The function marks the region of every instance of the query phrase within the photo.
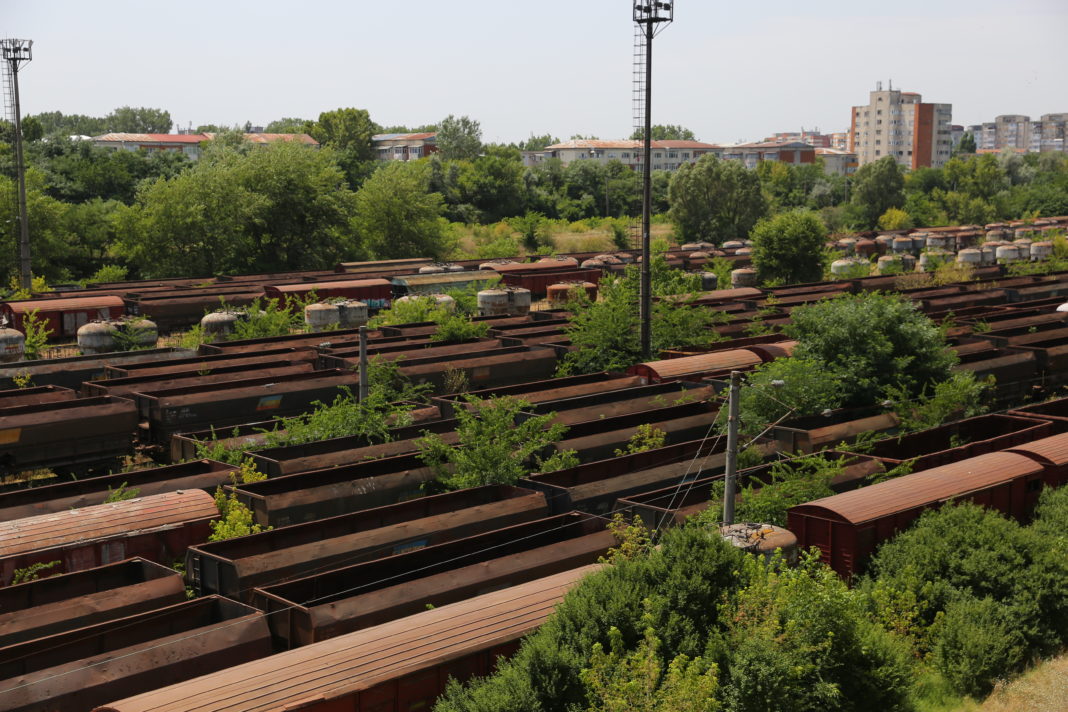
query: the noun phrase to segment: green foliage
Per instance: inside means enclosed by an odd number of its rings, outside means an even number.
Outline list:
[[[840,408],[848,389],[843,375],[833,370],[822,367],[820,362],[812,358],[786,357],[759,366],[749,374],[746,386],[741,389],[739,406],[740,420],[740,431],[749,436],[756,436],[770,425],[785,417],[801,417],[819,414],[826,410]]]
[[[433,297],[415,295],[403,300],[395,300],[389,309],[382,310],[368,321],[368,328],[376,328],[383,326],[429,322],[438,322],[449,316],[449,312],[441,306]]]
[[[47,320],[39,317],[38,310],[34,309],[24,314],[22,324],[25,338],[24,347],[24,355],[27,360],[35,360],[40,358],[47,345],[48,338],[54,331],[47,326]]]
[[[430,170],[425,162],[390,162],[365,181],[356,194],[355,205],[357,230],[374,256],[379,259],[388,259],[408,257],[443,257],[451,250],[446,243],[445,223],[442,219],[443,199],[441,194],[430,192]]]
[[[971,132],[965,132],[962,136],[960,141],[955,151],[960,154],[974,154],[976,151],[976,144],[975,139]]]
[[[25,389],[34,387],[32,376],[29,371],[23,370],[16,373],[11,377],[16,389]]]
[[[759,282],[764,283],[773,280],[788,284],[818,281],[822,278],[825,266],[824,247],[827,233],[825,227],[814,212],[805,210],[796,210],[759,221],[749,235],[752,242],[752,260]]]
[[[792,313],[792,323],[783,330],[799,341],[794,356],[816,360],[826,369],[842,376],[845,388],[844,406],[861,406],[875,403],[887,386],[893,385],[910,394],[919,394],[925,386],[947,380],[957,357],[947,346],[941,330],[917,309],[915,304],[898,296],[874,292],[858,295],[846,295],[795,308]]]
[[[995,680],[1005,676],[1006,672],[1021,669],[1027,658],[1026,640],[1015,626],[1010,610],[993,599],[966,596],[949,602],[932,631],[933,642],[931,656],[933,664],[959,693],[978,697],[989,693]]]
[[[465,406],[455,410],[458,423],[456,430],[457,446],[451,446],[440,435],[428,432],[419,441],[420,457],[435,473],[439,481],[449,490],[492,484],[512,485],[530,473],[551,471],[575,464],[573,454],[554,452],[546,458],[545,453],[567,432],[567,427],[558,423],[551,423],[556,413],[525,417],[520,413],[531,404],[517,398],[499,397],[483,400],[474,396],[464,395]]]
[[[87,283],[91,284],[117,282],[127,280],[128,268],[124,266],[111,264],[107,264],[102,266],[88,278]]]
[[[632,435],[625,448],[614,450],[615,457],[621,457],[663,447],[666,443],[667,433],[648,423],[638,425],[636,432]]]
[[[890,386],[886,390],[886,397],[895,404],[894,411],[899,420],[902,431],[913,432],[935,427],[947,422],[982,414],[988,410],[988,397],[994,385],[993,375],[979,381],[971,371],[954,371],[946,381],[936,382],[933,387],[925,385],[918,395],[913,396],[903,388]]]
[[[372,135],[377,132],[367,110],[348,107],[320,113],[317,121],[307,128],[310,135],[322,144],[338,151],[350,153],[355,160],[365,161],[374,160],[376,156],[372,143]]]
[[[138,107],[122,106],[112,111],[104,120],[107,132],[132,133],[169,134],[173,125],[169,112],[165,110],[145,107]]]
[[[853,177],[852,204],[866,228],[876,227],[879,218],[891,208],[900,208],[905,203],[903,172],[892,156],[884,156],[878,160],[860,167]]]
[[[61,561],[57,560],[46,563],[38,562],[24,568],[18,568],[14,569],[11,585],[15,585],[39,579],[42,573],[51,569],[61,564]]]
[[[671,178],[668,195],[670,204],[669,214],[675,226],[677,239],[681,242],[708,241],[718,244],[728,240],[741,238],[749,233],[758,220],[766,214],[767,206],[757,175],[743,166],[740,162],[721,160],[712,154],[706,154],[695,163],[684,163]]]
[[[228,340],[246,340],[288,335],[303,325],[302,306],[296,302],[282,306],[278,298],[258,298],[241,310],[243,316],[235,322],[233,332],[228,336]]]
[[[466,116],[457,117],[451,114],[439,123],[436,140],[440,152],[445,159],[463,159],[472,160],[479,156],[482,148],[480,123]]]
[[[485,337],[489,329],[489,324],[485,322],[473,322],[469,316],[461,314],[451,314],[440,319],[435,333],[430,336],[431,341],[448,344],[461,343]]]
[[[545,228],[545,216],[540,212],[529,211],[522,216],[512,218],[508,220],[508,224],[515,230],[520,233],[522,243],[526,249],[533,251],[548,244],[548,235]]]
[[[686,128],[680,125],[664,125],[654,124],[651,128],[650,135],[652,141],[673,140],[697,141],[696,137],[692,130]],[[644,139],[644,129],[639,128],[634,131],[629,139],[639,141]]]
[[[890,207],[878,218],[878,228],[881,230],[891,231],[911,229],[914,225],[912,219],[907,212],[895,207]]]
[[[561,363],[558,374],[589,373],[605,370],[622,370],[642,360],[640,345],[640,324],[637,305],[640,273],[636,266],[630,264],[621,279],[603,278],[600,284],[600,299],[591,303],[582,292],[568,305],[573,317],[566,330],[571,341],[578,349],[569,353]],[[705,307],[686,304],[684,297],[678,300],[662,299],[654,301],[651,323],[651,346],[654,354],[663,349],[707,345],[721,338],[711,328],[725,319],[723,315]],[[700,277],[669,268],[661,256],[655,256],[650,265],[653,297],[694,294],[700,291]]]
[[[127,488],[127,482],[124,482],[114,489],[108,486],[108,494],[103,503],[111,503],[124,501],[133,499],[138,497],[140,490],[137,488]]]
[[[239,500],[234,492],[226,493],[221,487],[217,487],[214,497],[216,506],[220,514],[220,519],[210,522],[211,533],[207,541],[220,541],[261,532],[264,528],[254,522],[251,510]],[[246,459],[241,462],[240,472],[231,474],[232,485],[247,484],[267,479],[266,475],[258,471],[252,459]]]

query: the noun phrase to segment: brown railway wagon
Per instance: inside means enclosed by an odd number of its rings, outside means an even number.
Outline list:
[[[200,594],[217,593],[236,600],[250,600],[253,588],[266,586],[327,570],[400,553],[546,517],[549,513],[543,495],[526,489],[501,485],[492,485],[442,494],[274,529],[236,539],[193,546],[186,552],[186,567],[191,585]]]
[[[201,344],[197,352],[201,355],[211,355],[249,353],[256,354],[279,348],[316,348],[325,343],[350,342],[358,343],[359,329],[341,329],[332,331],[309,334],[292,334],[279,336]],[[382,330],[368,329],[366,332],[369,342],[383,337]]]
[[[151,319],[161,331],[168,332],[189,327],[200,322],[205,314],[219,307],[220,301],[224,301],[230,307],[244,307],[263,296],[262,289],[256,285],[222,290],[212,289],[196,293],[180,294],[157,293],[142,295],[136,298],[126,300],[127,309],[130,313],[143,315]]]
[[[97,296],[4,302],[0,302],[0,313],[14,329],[25,332],[24,317],[32,312],[36,312],[37,319],[43,322],[50,333],[51,340],[73,339],[77,334],[77,330],[86,323],[97,320],[121,319],[125,312],[125,306],[121,298],[114,296]]]
[[[1063,330],[1050,331],[1045,338],[1023,339],[1018,337],[1012,345],[1015,348],[1030,350],[1034,351],[1038,360],[1038,366],[1053,384],[1063,383],[1068,376],[1068,335],[1064,334]],[[1038,337],[1040,335],[1036,334],[1032,336]]]
[[[266,349],[250,354],[226,354],[195,356],[183,359],[176,359],[162,363],[141,363],[108,365],[105,370],[106,378],[123,378],[139,376],[154,376],[192,369],[199,371],[212,371],[221,367],[259,364],[277,360],[294,362],[301,361],[317,362],[319,352],[314,348],[305,345],[304,347],[285,347]]]
[[[62,512],[102,504],[111,493],[123,487],[137,496],[143,497],[177,491],[198,489],[212,492],[217,487],[231,482],[231,476],[238,468],[224,463],[204,459],[184,462],[180,464],[68,481],[0,493],[0,522]]]
[[[56,573],[74,572],[136,556],[167,565],[182,557],[188,545],[206,541],[210,532],[209,522],[219,517],[212,495],[200,490],[190,490],[144,497],[0,523],[0,584],[9,585],[16,569],[24,569],[36,564],[59,563],[49,572]]]
[[[446,361],[459,363],[472,358],[483,358],[499,355],[525,352],[522,347],[505,347],[498,338],[454,344],[443,344],[429,341],[422,343],[417,342],[391,345],[369,352],[369,357],[375,357],[382,362],[400,361],[403,365],[409,367]],[[359,348],[339,350],[331,353],[322,354],[321,361],[325,368],[353,368],[359,365]]]
[[[1068,432],[1068,398],[1061,398],[1053,400],[1022,406],[1009,411],[1007,415],[1045,420],[1050,423],[1054,434],[1058,434]]]
[[[151,393],[179,388],[192,384],[199,386],[230,383],[250,378],[272,378],[295,374],[313,372],[315,363],[307,361],[290,361],[281,359],[258,364],[228,365],[213,369],[198,369],[188,366],[183,368],[195,370],[176,370],[169,373],[143,376],[139,375],[128,377],[86,382],[82,384],[82,394],[87,397],[111,395],[137,400],[142,417],[147,417],[147,402],[138,400],[136,395],[142,393]]]
[[[987,454],[795,506],[788,511],[788,529],[796,535],[800,548],[819,547],[822,560],[846,578],[862,571],[867,560],[880,544],[908,526],[926,510],[950,500],[970,501],[1002,512],[1017,519],[1026,520],[1044,486],[1058,486],[1064,483],[1064,476],[1034,458],[1013,452],[999,452]]]
[[[599,565],[589,565],[428,610],[384,624],[224,670],[99,707],[93,712],[221,712],[238,709],[244,712],[274,712],[284,710],[311,712],[382,712],[386,710],[429,710],[450,679],[462,681],[492,673],[500,657],[507,657],[518,648],[520,639],[537,628],[553,611],[555,607],[584,576],[599,569]]]
[[[427,604],[442,605],[459,601],[486,591],[511,586],[594,562],[617,542],[601,518],[578,513],[570,513],[492,531],[255,590],[255,605],[266,612],[273,636],[284,647],[298,647],[393,620],[425,609]]]
[[[581,423],[658,410],[662,408],[694,402],[711,402],[716,400],[716,391],[711,385],[686,383],[684,388],[677,383],[644,386],[610,393],[603,396],[598,395],[541,404],[531,409],[535,413],[556,413],[551,422],[572,426]]]
[[[278,418],[292,416],[311,410],[315,402],[332,402],[346,387],[354,389],[359,385],[356,373],[337,370],[325,370],[266,378],[252,378],[224,383],[197,385],[136,394],[142,410],[147,414],[150,441],[166,447],[174,434],[213,427],[223,428],[260,419],[268,415]]]
[[[873,443],[865,453],[879,458],[893,466],[909,461],[913,462],[913,471],[929,469],[1047,437],[1053,433],[1052,424],[1039,419],[999,414],[989,414],[962,420],[901,436],[884,439]]]
[[[336,265],[334,271],[337,273],[358,272],[368,269],[410,267],[417,270],[419,267],[429,265],[433,263],[433,259],[429,257],[424,257],[420,258],[403,258],[386,260],[341,262]]]
[[[1058,486],[1062,483],[1068,482],[1068,434],[1060,433],[1059,434],[1014,446],[1006,451],[1030,457],[1046,466],[1046,486]]]
[[[185,590],[181,575],[172,569],[137,557],[83,571],[38,579],[0,589],[0,645],[6,646],[186,601]]]
[[[418,365],[400,365],[399,372],[415,383],[428,383],[434,386],[435,392],[440,392],[445,386],[447,372],[455,368],[463,372],[472,388],[483,389],[511,385],[533,380],[540,380],[550,377],[556,369],[558,355],[552,348],[532,346],[497,355],[467,358],[462,361],[426,363]]]
[[[641,385],[640,377],[606,372],[570,376],[495,388],[436,396],[431,401],[439,405],[443,415],[448,416],[465,395],[486,399],[494,397],[510,396],[517,397],[533,404],[591,394],[601,393]]]
[[[900,423],[896,415],[892,413],[882,412],[876,407],[857,409],[839,409],[827,415],[809,416],[788,420],[772,427],[768,436],[777,451],[784,453],[809,453],[844,442],[850,442],[860,434],[868,432],[895,432]]]
[[[263,658],[272,653],[269,635],[262,613],[241,604],[214,595],[6,647],[0,649],[0,708],[10,712],[45,710],[52,712],[83,712],[118,696],[141,694],[157,688],[162,681],[180,682],[229,666]]]
[[[555,514],[576,510],[602,514],[611,510],[619,498],[663,487],[669,484],[697,479],[709,471],[721,469],[725,461],[725,441],[702,440],[689,441],[636,453],[586,463],[554,472],[535,474],[521,480],[521,485],[543,493],[549,501],[550,510]]]
[[[546,295],[549,286],[566,282],[589,282],[598,285],[603,273],[601,269],[589,269],[572,268],[559,270],[555,269],[517,272],[511,271],[503,273],[501,279],[502,284],[509,287],[516,287],[528,289],[533,297],[542,297]]]
[[[141,362],[156,362],[187,357],[195,355],[194,350],[177,348],[164,348],[139,351],[121,352],[99,355],[80,356],[56,359],[0,365],[0,389],[16,389],[15,377],[29,376],[33,384],[40,386],[53,385],[78,390],[84,381],[104,378],[106,374],[106,366],[114,364]]]
[[[640,376],[650,383],[684,379],[696,380],[710,373],[731,370],[746,370],[763,363],[763,359],[754,351],[747,349],[737,349],[726,351],[716,351],[698,355],[637,364],[628,369],[628,374]]]
[[[0,410],[0,471],[16,472],[28,469],[47,468],[79,473],[113,464],[118,458],[132,453],[134,435],[138,422],[136,406],[133,401],[114,397],[97,397],[11,407]]]
[[[59,386],[39,386],[22,389],[15,389],[0,391],[0,410],[13,407],[33,405],[55,402],[73,400],[77,398],[77,393],[71,389]]]
[[[582,461],[606,459],[613,456],[615,450],[624,447],[637,432],[639,425],[648,424],[667,433],[666,444],[674,444],[690,440],[701,439],[708,436],[718,414],[718,409],[706,403],[690,403],[598,421],[592,421],[573,426],[562,441],[558,441],[552,447],[558,451],[575,450]]]
[[[240,501],[250,508],[256,522],[262,525],[279,527],[396,503],[421,496],[423,483],[435,478],[435,474],[415,453],[363,461],[355,460],[349,464],[276,477],[260,482],[239,485],[232,488]]]
[[[675,349],[660,350],[659,356],[661,360],[666,360],[698,355],[714,352],[748,348],[752,346],[773,344],[791,341],[788,337],[782,334],[766,334],[758,336],[741,337],[715,343],[705,346],[682,347]]]
[[[291,299],[302,299],[308,297],[313,290],[317,298],[322,299],[340,297],[350,299],[356,299],[365,303],[373,310],[389,308],[392,301],[392,284],[388,279],[377,278],[338,280],[314,282],[305,282],[297,284],[277,284],[263,286],[266,297],[279,299],[280,303],[284,304]]]
[[[1042,380],[1037,358],[1033,351],[1008,347],[974,354],[962,354],[954,370],[971,371],[979,380],[993,375],[996,381],[994,399],[996,403],[1006,404],[1031,395],[1035,386],[1040,386]]]
[[[682,524],[689,517],[706,510],[714,499],[722,496],[722,490],[717,488],[724,478],[722,461],[716,468],[706,468],[707,475],[656,490],[620,497],[615,508],[623,512],[628,519],[635,515],[640,516],[646,527],[655,530]],[[886,471],[888,465],[877,458],[834,451],[824,451],[823,456],[830,458],[843,458],[844,471],[831,481],[831,486],[836,492],[849,491],[862,485],[867,478]],[[770,480],[773,464],[765,464],[756,467],[744,469],[738,472],[740,486],[765,484]]]

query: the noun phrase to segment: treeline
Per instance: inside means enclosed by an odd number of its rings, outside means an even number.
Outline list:
[[[1068,643],[1068,544],[1063,525],[1068,513],[1068,488],[1043,492],[1033,523],[1026,526],[972,504],[952,505],[924,514],[911,529],[879,548],[866,575],[850,588],[812,554],[804,553],[796,566],[741,553],[697,522],[665,533],[656,548],[641,528],[618,529],[624,541],[608,567],[587,577],[557,608],[553,616],[490,676],[464,686],[454,683],[435,707],[436,712],[532,712],[569,709],[641,712],[756,712],[764,710],[877,710],[956,709],[963,695],[982,696],[1001,681]]]
[[[322,144],[319,151],[286,145],[250,146],[242,139],[242,127],[200,126],[219,131],[196,163],[177,153],[110,151],[66,136],[112,130],[159,132],[171,129],[170,115],[163,110],[123,107],[102,118],[50,113],[26,118],[29,214],[36,272],[51,283],[88,279],[103,267],[126,268],[131,277],[159,277],[241,272],[327,268],[337,259],[386,258],[419,255],[443,257],[458,253],[458,225],[499,225],[504,236],[492,245],[492,256],[515,255],[523,242],[530,249],[553,249],[544,232],[545,221],[605,221],[622,244],[626,220],[640,213],[640,175],[618,162],[576,161],[566,166],[555,159],[524,167],[520,151],[558,140],[548,134],[512,144],[483,144],[480,123],[462,115],[419,127],[381,126],[364,109],[344,108],[322,113],[317,119],[283,118],[266,126],[272,132],[307,132]],[[941,169],[922,169],[906,174],[889,158],[864,167],[853,177],[826,175],[820,164],[798,166],[766,161],[751,171],[738,163],[706,157],[673,173],[653,172],[653,211],[671,216],[677,241],[747,238],[759,220],[802,209],[816,212],[827,231],[969,223],[1068,213],[1068,160],[1062,154],[958,156]],[[15,266],[16,242],[14,161],[10,143],[0,142],[0,274],[6,285]],[[436,130],[438,154],[406,164],[378,161],[371,139],[375,133]],[[657,126],[654,136],[672,138],[692,136],[683,126]]]

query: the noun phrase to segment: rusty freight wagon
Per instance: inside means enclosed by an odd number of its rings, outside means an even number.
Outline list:
[[[0,588],[0,643],[6,646],[186,601],[184,584],[180,574],[173,569],[138,558],[134,558],[74,573],[46,577],[11,586]]]
[[[821,559],[841,575],[847,577],[862,571],[867,560],[880,544],[908,526],[926,510],[953,499],[973,502],[1005,513],[1018,519],[1026,520],[1044,486],[1064,484],[1064,474],[1051,474],[1052,468],[1035,458],[1014,452],[999,452],[987,454],[795,506],[788,511],[788,529],[797,535],[800,548],[815,546],[821,550]]]
[[[5,390],[0,391],[0,412],[4,409],[14,407],[73,400],[77,398],[77,393],[71,389],[58,386],[39,386],[30,388]]]
[[[381,559],[370,561],[255,590],[253,597],[254,605],[268,613],[269,624],[277,641],[284,647],[297,647],[393,620],[425,609],[428,604],[438,606],[594,562],[617,542],[602,519],[577,512],[517,525]]]
[[[200,593],[217,593],[236,599],[251,598],[252,588],[270,585],[325,570],[391,555],[545,517],[548,513],[544,496],[533,491],[504,485],[491,485],[432,496],[279,528],[235,539],[192,546],[186,553],[186,567],[191,585]]]
[[[131,400],[107,396],[102,397],[57,401],[0,409],[0,472],[9,473],[39,468],[53,468],[58,473],[84,474],[95,469],[115,466],[120,458],[133,452],[133,437],[138,423],[136,406]]]
[[[600,566],[592,564],[425,611],[384,624],[224,670],[98,707],[94,712],[262,712],[284,710],[308,712],[384,712],[388,710],[429,710],[451,678],[461,682],[493,672],[500,657],[508,657],[518,648],[520,640],[548,618],[569,589]]]
[[[6,364],[0,364],[0,388],[7,389],[18,388],[15,379],[29,377],[36,386],[53,385],[78,390],[84,381],[105,378],[107,365],[140,362],[162,363],[167,360],[194,356],[196,352],[190,349],[172,348],[162,348],[138,351],[121,352]]]
[[[213,497],[202,490],[191,490],[144,497],[0,523],[0,585],[10,584],[17,569],[24,569],[37,564],[54,564],[49,573],[74,572],[136,556],[160,563],[169,564],[182,557],[189,545],[206,541],[210,532],[209,523],[219,516]]]
[[[261,612],[227,599],[213,595],[0,648],[0,708],[8,712],[83,712],[117,697],[146,693],[156,688],[163,682],[180,682],[227,667],[266,657],[272,653],[267,627]]]
[[[202,458],[173,465],[100,476],[0,492],[0,522],[66,511],[105,503],[108,496],[121,489],[141,497],[178,491],[198,489],[213,493],[216,487],[231,483],[231,476],[238,470],[235,466]]]
[[[46,329],[50,330],[49,339],[55,341],[76,339],[78,329],[90,321],[120,319],[125,313],[125,304],[119,296],[98,296],[93,297],[60,298],[8,302],[0,303],[0,314],[14,328],[25,333],[24,319],[32,312],[36,312],[36,319],[44,323]]]
[[[305,300],[314,292],[316,299],[326,299],[341,298],[357,300],[366,303],[371,310],[390,308],[393,296],[393,284],[387,279],[376,278],[372,279],[362,279],[270,285],[264,287],[265,297],[277,299],[284,305],[291,299]]]

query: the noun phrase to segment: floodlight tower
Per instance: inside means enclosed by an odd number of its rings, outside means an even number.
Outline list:
[[[32,40],[6,38],[0,40],[0,50],[5,61],[5,106],[7,118],[13,123],[18,185],[18,217],[20,234],[19,241],[19,263],[20,285],[23,290],[32,290],[31,261],[26,194],[25,173],[18,80],[20,66],[32,60]]]
[[[675,1],[635,0],[633,6],[633,19],[635,27],[634,94],[633,100],[635,128],[639,128],[643,139],[642,180],[643,191],[641,237],[642,261],[640,287],[640,341],[644,358],[651,358],[651,282],[650,277],[651,151],[652,47],[654,37],[672,21]]]

